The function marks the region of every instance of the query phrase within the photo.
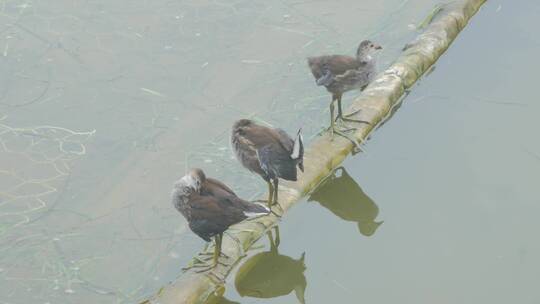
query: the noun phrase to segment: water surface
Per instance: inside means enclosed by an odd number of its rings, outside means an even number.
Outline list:
[[[305,303],[538,303],[540,299],[536,286],[540,278],[540,245],[537,240],[538,222],[536,218],[540,210],[540,199],[537,191],[540,178],[540,142],[536,139],[540,124],[535,117],[540,113],[535,91],[536,71],[540,64],[534,59],[540,48],[540,40],[532,29],[538,26],[537,16],[540,6],[531,2],[512,6],[506,1],[489,1],[436,65],[435,70],[415,86],[393,118],[375,133],[366,146],[367,153],[350,158],[315,194],[291,210],[281,225],[281,239],[280,254],[296,258],[304,253]],[[303,303],[294,292],[268,300],[241,296],[230,283],[225,297],[239,303]],[[278,282],[268,281],[262,290],[270,290]],[[327,202],[323,194],[336,198]],[[348,205],[343,203],[344,195],[349,201]],[[362,227],[371,227],[368,234]]]
[[[204,242],[192,234],[168,200],[172,182],[194,165],[231,185],[242,197],[253,198],[265,193],[264,182],[241,169],[229,150],[228,135],[231,122],[247,115],[293,132],[301,126],[310,141],[327,122],[329,94],[316,86],[305,64],[305,57],[323,53],[352,53],[360,40],[370,38],[385,46],[378,66],[387,66],[405,43],[417,34],[410,25],[419,23],[437,1],[421,0],[276,2],[256,1],[18,1],[2,1],[0,19],[0,76],[0,302],[11,303],[134,303],[176,277]],[[538,201],[536,191],[540,151],[535,135],[538,106],[534,101],[535,59],[540,43],[532,33],[540,7],[532,2],[513,6],[503,1],[490,1],[440,61],[432,74],[416,86],[394,118],[374,134],[364,153],[348,160],[323,187],[291,211],[282,221],[282,245],[273,251],[264,240],[245,262],[259,255],[257,266],[277,270],[268,277],[256,273],[249,286],[231,275],[225,297],[236,303],[305,303],[397,302],[500,302],[513,300],[535,303],[533,284],[538,281],[537,244],[533,242]]]

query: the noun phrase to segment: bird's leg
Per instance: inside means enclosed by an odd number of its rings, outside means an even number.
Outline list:
[[[338,119],[343,117],[342,110],[341,95],[338,95],[337,98],[338,110],[338,114],[335,119],[337,121]]]
[[[256,200],[251,202],[264,202],[268,204],[268,207],[271,211],[271,213],[278,217],[282,217],[281,216],[273,211],[272,210],[271,208],[274,203],[275,199],[274,198],[274,188],[271,180],[267,180],[269,181],[266,181],[268,186],[268,199],[266,200]]]
[[[271,213],[280,219],[281,215],[273,211],[271,207],[272,207],[274,200],[274,188],[271,181],[269,181],[271,180],[267,181],[268,187],[268,199],[266,200],[256,200],[251,202],[264,202],[268,204],[268,208],[270,209],[270,213]]]
[[[228,266],[226,264],[219,262],[219,256],[221,255],[222,233],[218,234],[214,237],[215,244],[213,256],[213,263],[210,265],[208,265],[192,266],[198,268],[202,268],[197,270],[195,272],[199,273],[201,272],[205,272],[216,267],[219,264],[226,266]]]
[[[361,110],[357,110],[349,114],[345,115],[344,116],[342,110],[341,97],[343,96],[339,95],[338,96],[337,100],[338,104],[338,114],[336,117],[336,121],[339,119],[343,121],[348,121],[353,122],[370,124],[369,122],[361,120],[349,118],[347,118],[359,112]],[[354,130],[355,128],[351,129]]]
[[[195,257],[191,264],[186,267],[182,268],[183,272],[193,268],[196,273],[206,272],[214,268],[219,264],[224,266],[228,266],[228,265],[219,261],[219,256],[222,255],[227,258],[229,258],[221,252],[222,234],[219,234],[214,237],[215,246],[214,244],[214,253],[209,253],[203,252],[198,255],[212,255],[208,257]],[[212,263],[208,265],[209,259],[212,259]]]
[[[334,105],[335,99],[332,99],[332,100],[330,104],[330,120],[331,124],[330,127],[331,135],[333,138],[335,130],[334,121]]]
[[[356,139],[342,131],[337,129],[334,124],[334,120],[332,118],[331,123],[331,128],[330,126],[331,133],[331,137],[334,137],[334,134],[336,134],[345,138],[352,142],[356,149],[362,152],[360,144],[358,143]],[[331,112],[333,115],[333,107],[331,104]]]
[[[213,255],[213,252],[208,252],[208,248],[210,244],[210,242],[206,242],[202,252],[198,253],[200,254],[198,255],[205,256]]]
[[[214,258],[216,247],[217,249],[218,247],[219,255],[226,258],[230,258],[227,255],[222,252],[221,253],[222,235],[219,236],[219,242],[218,239],[218,235],[216,235],[215,238],[215,247],[213,252],[208,252],[207,250],[209,242],[205,246],[205,247],[202,252],[197,255],[202,256],[204,257],[198,258],[198,260],[203,261],[207,261]]]
[[[283,213],[283,209],[279,203],[278,200],[278,186],[279,180],[276,176],[276,178],[272,179],[273,183],[272,190],[273,188],[273,196],[272,194],[273,199],[271,204],[269,204],[271,212],[271,213],[280,218],[281,216],[282,215],[278,214],[272,210],[271,206],[277,205],[281,211],[281,213]]]
[[[231,258],[230,257],[224,253],[222,251],[223,234],[224,233],[222,233],[220,234],[219,235],[219,256],[221,256],[227,259]]]
[[[339,119],[342,119],[341,99],[341,95],[337,94],[333,94],[333,98],[331,103],[330,106],[331,126],[330,125],[331,136],[333,137],[335,133],[342,136],[351,139],[347,136],[342,133],[352,130],[356,130],[354,128],[341,130],[336,127],[335,124]],[[334,119],[334,115],[335,105],[336,101],[338,104],[338,114]]]
[[[199,253],[199,255],[206,256],[212,256],[212,259],[215,259],[216,254],[218,257],[221,256],[228,258],[228,256],[221,252],[222,236],[222,234],[219,234],[214,236],[214,251],[212,252],[203,252]],[[208,258],[204,259],[202,260],[208,260]]]
[[[220,250],[221,245],[220,244],[221,234],[219,234],[214,237],[215,243],[215,245],[213,257],[213,265],[215,266],[217,265],[219,256]]]
[[[250,202],[254,202],[267,203],[270,209],[273,201],[273,186],[271,181],[269,180],[267,180],[268,190],[268,199],[266,200],[260,199],[252,201]]]
[[[330,105],[331,124],[330,129],[331,133],[331,137],[333,137],[335,133],[351,141],[357,150],[362,151],[360,145],[356,139],[344,133],[350,130],[355,130],[354,128],[352,129],[344,130],[340,130],[336,128],[334,120],[334,102],[337,101],[339,107],[338,110],[338,117],[337,115],[336,120],[339,118],[343,120],[343,117],[339,117],[342,115],[341,106],[341,95],[338,95],[334,94],[333,99]]]
[[[278,178],[275,178],[273,181],[273,188],[274,192],[272,205],[278,204]]]
[[[274,184],[273,186],[274,190],[273,201],[272,205],[278,205],[281,210],[282,208],[278,201],[278,189],[279,179],[277,177],[273,180]]]
[[[337,101],[338,107],[338,113],[334,120],[336,122],[339,120],[343,120],[342,102],[341,101],[342,95],[338,94],[334,94],[336,95],[333,95],[335,100]],[[341,130],[345,132],[351,130],[355,130],[353,129],[344,129],[346,130]]]

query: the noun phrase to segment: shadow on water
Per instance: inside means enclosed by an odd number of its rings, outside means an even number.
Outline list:
[[[343,167],[338,167],[329,178],[325,180],[309,198],[308,201],[314,201],[318,202],[337,216],[344,220],[349,221],[356,222],[360,233],[365,236],[370,236],[374,234],[383,221],[376,221],[379,209],[375,202],[365,194],[359,186]]]
[[[307,283],[304,272],[307,269],[304,262],[305,252],[296,260],[288,256],[280,254],[276,246],[271,242],[271,249],[266,252],[262,252],[255,255],[242,264],[236,275],[235,284],[236,289],[239,295],[257,298],[273,298],[287,295],[294,291],[299,303],[305,304],[305,298],[304,296]],[[220,303],[234,303],[223,299]]]

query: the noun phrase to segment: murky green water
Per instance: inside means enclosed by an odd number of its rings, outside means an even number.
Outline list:
[[[131,303],[150,294],[175,277],[203,242],[191,233],[168,200],[171,184],[190,166],[198,166],[234,187],[246,199],[261,195],[266,188],[260,180],[239,168],[228,147],[229,126],[234,119],[252,115],[291,131],[301,126],[311,139],[327,123],[329,94],[314,85],[303,58],[320,53],[353,52],[358,41],[368,36],[384,45],[379,67],[387,66],[404,44],[417,34],[408,25],[420,22],[437,1],[421,0],[277,2],[255,1],[4,1],[0,2],[0,112],[0,303]],[[415,87],[393,119],[376,132],[364,153],[348,160],[319,191],[290,211],[281,224],[282,243],[277,251],[266,246],[251,253],[242,268],[254,267],[248,276],[230,276],[225,298],[238,303],[313,303],[403,302],[410,303],[454,302],[537,303],[540,299],[534,288],[540,279],[539,246],[536,235],[540,199],[536,190],[540,176],[540,144],[537,138],[539,108],[534,92],[540,42],[535,32],[540,5],[531,2],[490,1],[440,60],[432,73]]]

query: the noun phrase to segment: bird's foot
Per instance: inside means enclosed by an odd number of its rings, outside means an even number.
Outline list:
[[[195,269],[194,272],[197,273],[209,272],[210,271],[216,267],[216,265],[208,265],[206,266],[198,268],[200,269]]]
[[[335,119],[336,122],[340,121],[345,122],[349,122],[362,123],[370,125],[370,122],[358,119],[350,118],[350,117],[355,115],[360,112],[360,110],[356,110],[351,113],[347,114],[338,114]]]
[[[341,121],[348,122],[362,123],[370,125],[370,122],[362,120],[350,118],[347,117],[347,114],[345,117],[341,117],[339,118]]]
[[[284,211],[280,204],[276,201],[274,201],[271,205],[270,209],[271,213],[275,215],[276,217],[281,218],[281,217],[284,212]],[[280,213],[276,213],[274,210],[275,209]],[[278,209],[280,210],[277,210]]]
[[[269,212],[278,218],[280,218],[283,216],[281,214],[277,213],[273,210],[272,210]]]
[[[205,267],[209,267],[209,265],[206,260],[202,259],[198,257],[194,257],[187,266],[182,268],[182,271],[185,272],[191,269]]]
[[[349,126],[344,119],[340,118],[336,124],[334,125],[339,126],[339,128],[338,130],[342,132],[353,132],[358,130],[358,128],[356,127]]]
[[[334,136],[334,134],[336,134],[345,138],[352,142],[354,147],[357,151],[362,151],[361,147],[358,141],[353,137],[345,133],[346,131],[341,130],[334,127],[335,128],[331,128],[332,132],[332,136]]]
[[[350,117],[355,115],[359,113],[361,110],[359,109],[357,110],[356,110],[350,113],[342,115],[342,116],[346,117]]]
[[[192,270],[196,273],[201,273],[210,271],[214,269],[219,265],[226,267],[228,267],[232,265],[232,264],[225,263],[218,260],[217,263],[208,264],[204,265],[194,266],[191,268],[198,268],[194,270]]]
[[[192,269],[197,273],[206,272],[218,266],[219,265],[226,267],[228,267],[232,265],[231,263],[227,263],[219,260],[219,258],[214,264],[213,260],[213,257],[208,258],[204,257],[205,258],[195,257],[188,266],[182,268],[182,271],[185,272]]]
[[[335,131],[346,132],[348,132],[357,130],[358,129],[353,127],[349,128],[345,128],[344,125],[345,124],[340,124],[340,128],[338,128],[337,129],[336,124],[334,124],[334,127],[330,126],[322,130],[320,134],[322,134],[326,132],[330,132],[330,134],[333,138]]]

